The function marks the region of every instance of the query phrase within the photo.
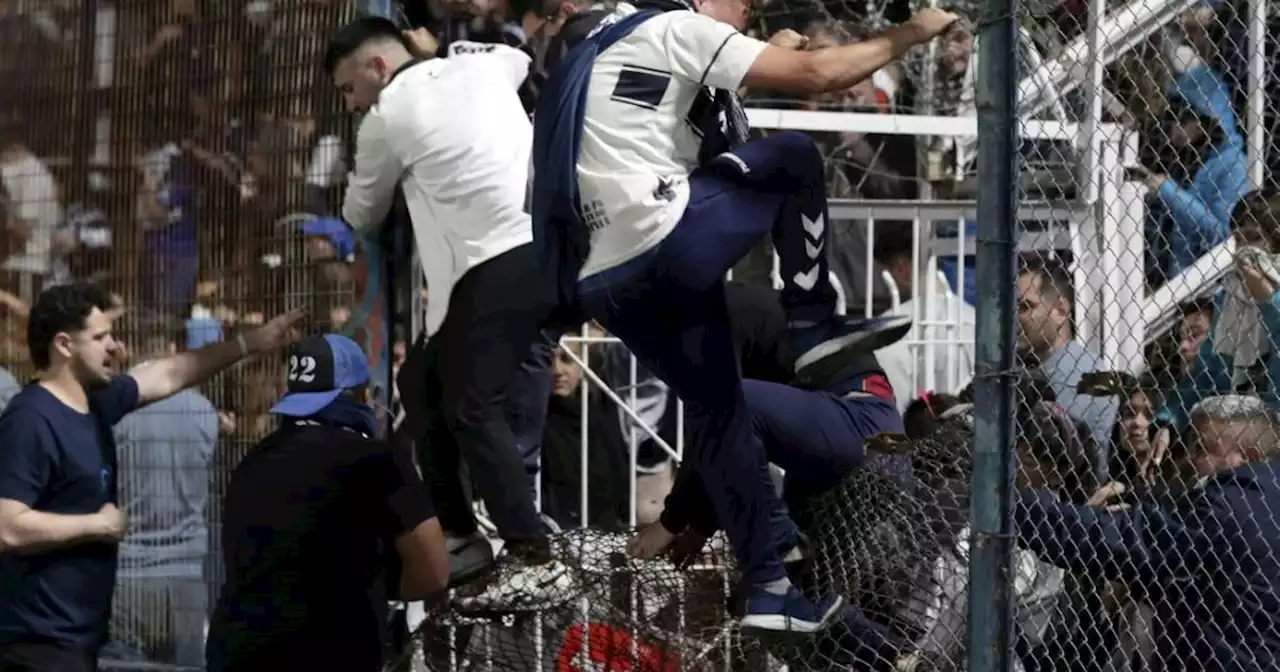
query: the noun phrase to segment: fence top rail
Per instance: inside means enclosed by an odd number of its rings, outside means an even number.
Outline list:
[[[890,135],[934,136],[958,138],[973,138],[978,136],[977,118],[972,116],[939,116],[931,115],[863,113],[780,109],[751,107],[746,110],[751,127],[786,130],[837,132],[857,132]],[[1019,137],[1030,139],[1075,141],[1086,129],[1083,123],[1046,120],[1020,119],[1017,124]],[[1103,138],[1124,130],[1119,124],[1105,123],[1096,127]]]

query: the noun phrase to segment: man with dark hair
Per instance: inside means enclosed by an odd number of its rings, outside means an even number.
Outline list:
[[[365,112],[357,134],[355,164],[342,207],[343,220],[359,233],[382,226],[398,187],[403,191],[426,281],[425,351],[412,354],[397,379],[413,439],[427,433],[423,470],[451,534],[484,545],[458,475],[464,461],[504,544],[505,558],[473,602],[486,608],[540,609],[551,601],[572,599],[568,569],[553,556],[505,405],[520,397],[541,421],[550,396],[550,357],[542,363],[544,386],[513,382],[556,304],[553,289],[533,250],[530,217],[525,211],[532,129],[517,92],[529,72],[530,58],[521,51],[501,44],[452,43],[449,58],[417,61],[398,28],[386,19],[365,17],[346,25],[331,41],[323,61],[350,112]],[[475,578],[474,572],[455,576],[455,583]]]
[[[288,360],[288,393],[270,410],[281,417],[281,427],[257,445],[234,470],[223,504],[223,551],[228,574],[211,621],[206,657],[210,672],[325,669],[375,672],[381,668],[389,646],[388,599],[423,600],[441,596],[448,584],[449,560],[441,527],[408,445],[375,440],[379,424],[368,402],[369,363],[360,346],[346,337],[330,334],[308,338],[291,349]]]
[[[288,312],[230,342],[155,360],[150,366],[122,375],[112,375],[112,366],[119,347],[111,332],[112,297],[96,285],[78,283],[50,288],[39,297],[28,318],[28,345],[38,378],[15,396],[0,416],[0,543],[0,670],[95,670],[97,654],[105,639],[117,567],[117,543],[125,534],[126,520],[117,505],[116,445],[110,429],[129,412],[197,384],[243,358],[273,350],[291,341],[304,314],[300,311]]]
[[[1180,306],[1181,317],[1176,331],[1178,361],[1171,372],[1177,375],[1192,375],[1196,361],[1200,356],[1201,347],[1207,340],[1214,322],[1215,306],[1213,299],[1208,297],[1186,302]]]
[[[1118,407],[1118,400],[1077,394],[1076,387],[1083,374],[1107,369],[1098,356],[1075,337],[1072,319],[1074,307],[1074,279],[1066,264],[1055,256],[1047,259],[1037,256],[1024,258],[1017,282],[1019,297],[1019,348],[1028,368],[1037,368],[1048,380],[1060,404],[1074,417],[1084,422],[1093,434],[1099,454],[1095,457],[1094,468],[1098,479],[1105,479],[1109,456],[1109,445]]]

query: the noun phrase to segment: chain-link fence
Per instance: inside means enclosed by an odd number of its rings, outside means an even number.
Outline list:
[[[1010,39],[1018,133],[1008,223],[974,202],[984,186],[978,150],[979,73],[1000,71],[976,56],[1003,17],[974,2],[950,5],[964,17],[955,30],[843,93],[802,100],[750,91],[748,109],[760,130],[807,127],[829,158],[833,267],[849,314],[910,314],[916,323],[907,339],[877,353],[903,423],[846,439],[879,456],[791,508],[806,540],[791,579],[813,596],[837,592],[847,601],[834,626],[808,643],[778,645],[742,635],[736,625],[742,609],[732,561],[718,536],[686,565],[628,559],[625,528],[654,521],[672,476],[659,444],[679,447],[678,405],[612,345],[593,345],[556,366],[571,382],[553,398],[548,423],[581,429],[581,440],[558,443],[561,461],[611,459],[622,479],[602,486],[596,469],[584,468],[567,488],[542,478],[542,501],[568,521],[595,520],[580,503],[617,509],[610,530],[571,530],[560,536],[557,551],[573,565],[574,590],[552,609],[493,618],[447,608],[412,620],[417,632],[393,662],[439,669],[562,670],[965,669],[967,633],[977,626],[1024,670],[1268,669],[1280,649],[1277,586],[1273,407],[1280,201],[1266,189],[1274,169],[1276,15],[1261,0],[1020,3]],[[4,264],[0,278],[0,396],[32,374],[24,343],[26,310],[42,286],[93,278],[119,295],[120,331],[133,361],[222,340],[288,306],[308,306],[316,327],[356,334],[383,365],[409,336],[411,319],[388,316],[382,249],[348,240],[333,221],[350,152],[350,123],[318,62],[326,39],[357,7],[346,0],[0,1],[0,157]],[[219,579],[217,502],[226,477],[247,448],[274,428],[266,412],[282,386],[280,363],[260,360],[224,374],[204,387],[132,415],[119,427],[121,499],[130,515],[105,666],[201,668],[205,622]],[[862,39],[906,18],[923,3],[772,0],[755,6],[755,35],[795,29],[814,47]],[[499,3],[388,3],[403,24],[426,26],[442,47],[457,39],[521,42],[520,20]],[[1013,450],[1017,468],[1003,520],[988,488],[1002,477],[994,447]],[[1017,337],[1002,354],[975,348],[975,325],[984,318],[988,345],[1017,314]],[[1006,283],[978,288],[991,250],[1013,256]],[[734,277],[768,284],[768,251]],[[992,578],[970,584],[971,555]],[[581,395],[590,395],[587,417],[571,422]],[[1012,404],[991,396],[1008,386]],[[971,519],[971,493],[983,512]]]

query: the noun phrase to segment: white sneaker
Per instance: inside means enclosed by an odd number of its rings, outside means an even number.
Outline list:
[[[575,599],[574,581],[567,566],[557,559],[543,564],[529,564],[518,556],[507,555],[498,562],[496,574],[488,581],[468,586],[458,591],[453,603],[460,612],[519,612],[543,610],[563,605]]]

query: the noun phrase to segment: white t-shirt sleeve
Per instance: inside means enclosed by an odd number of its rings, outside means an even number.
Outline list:
[[[472,58],[483,59],[483,63],[495,66],[513,88],[518,88],[528,76],[531,63],[531,57],[521,50],[504,44],[457,41],[449,45],[449,58],[454,59]]]
[[[767,45],[763,42],[742,34],[727,24],[691,11],[671,12],[665,40],[665,46],[673,74],[694,83],[719,89],[732,90],[739,88],[750,67]]]

